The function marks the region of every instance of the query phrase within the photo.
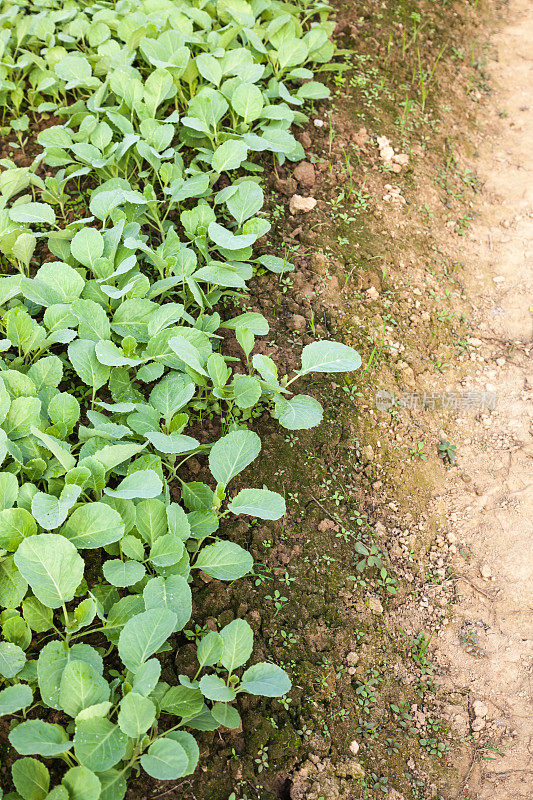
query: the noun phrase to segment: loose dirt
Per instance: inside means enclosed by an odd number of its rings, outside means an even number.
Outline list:
[[[462,390],[497,392],[499,401],[495,411],[483,411],[467,421],[465,416],[454,435],[463,480],[450,478],[444,492],[435,497],[435,509],[446,514],[459,554],[455,569],[460,575],[455,620],[438,638],[436,658],[445,671],[440,684],[451,693],[467,686],[469,719],[463,711],[451,716],[456,727],[465,734],[472,731],[474,748],[468,751],[463,779],[455,797],[482,800],[524,800],[533,796],[533,714],[531,688],[533,577],[532,541],[533,527],[533,188],[533,4],[528,0],[513,0],[504,11],[505,25],[493,39],[494,51],[488,67],[493,87],[476,172],[485,185],[476,209],[479,215],[461,255],[473,267],[467,291],[473,304],[474,337],[479,341],[477,372],[462,382]]]

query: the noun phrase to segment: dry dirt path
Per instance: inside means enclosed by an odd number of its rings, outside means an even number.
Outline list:
[[[438,640],[438,658],[445,671],[445,685],[451,692],[465,686],[468,691],[469,719],[459,713],[455,721],[465,734],[473,732],[478,747],[467,755],[462,783],[456,797],[483,800],[531,800],[533,796],[532,616],[533,598],[533,13],[533,0],[512,0],[503,12],[506,23],[493,40],[492,59],[488,66],[494,89],[476,168],[485,187],[478,206],[479,217],[460,256],[473,268],[469,290],[474,307],[475,335],[479,340],[479,367],[475,375],[463,383],[462,390],[495,390],[500,398],[496,409],[459,422],[456,438],[458,460],[467,482],[450,483],[436,500],[436,506],[447,515],[450,531],[456,536],[459,555],[456,570],[470,580],[458,580],[459,598],[454,622]],[[515,735],[501,734],[509,727]]]

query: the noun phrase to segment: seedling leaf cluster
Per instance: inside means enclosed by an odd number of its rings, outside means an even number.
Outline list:
[[[259,455],[262,442],[249,427],[253,412],[267,411],[290,431],[318,425],[323,411],[314,397],[292,393],[291,383],[307,374],[343,372],[359,368],[359,354],[339,342],[317,341],[304,347],[299,371],[281,377],[272,358],[253,353],[256,337],[268,334],[268,321],[259,313],[246,312],[225,320],[220,314],[243,295],[256,269],[280,274],[294,269],[284,258],[253,253],[256,241],[269,233],[257,153],[281,163],[305,155],[291,128],[306,121],[305,104],[329,96],[313,72],[334,55],[325,3],[293,5],[273,0],[120,0],[116,3],[3,2],[0,7],[1,100],[18,133],[45,114],[52,124],[39,125],[39,155],[26,167],[6,158],[0,161],[0,315],[2,326],[0,373],[0,676],[0,714],[11,716],[10,743],[20,757],[11,768],[16,797],[25,800],[123,800],[129,778],[142,771],[159,780],[175,780],[194,772],[200,756],[194,732],[239,727],[238,694],[280,697],[292,687],[287,673],[271,662],[248,663],[253,651],[253,631],[243,618],[197,638],[197,673],[172,685],[161,679],[160,653],[173,650],[173,637],[191,621],[193,579],[199,573],[231,582],[252,572],[252,555],[220,534],[220,521],[234,514],[275,521],[285,513],[284,497],[266,488],[246,487],[235,493],[231,484]],[[208,462],[212,483],[183,480],[183,466],[192,455]],[[220,344],[228,330],[242,348],[245,364],[222,354]],[[198,433],[205,419],[218,420],[219,437],[209,442]],[[79,190],[86,216],[72,218],[68,202]],[[48,760],[61,759],[60,782],[52,786]]]

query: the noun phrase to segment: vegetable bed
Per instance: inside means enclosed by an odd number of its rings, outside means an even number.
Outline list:
[[[0,395],[0,597],[3,640],[0,644],[0,714],[10,716],[9,742],[20,756],[12,765],[12,783],[22,800],[121,800],[140,769],[159,780],[175,780],[194,772],[200,755],[194,732],[239,727],[238,693],[278,697],[290,690],[290,677],[275,663],[248,663],[253,651],[253,631],[243,618],[197,637],[198,672],[172,686],[162,680],[158,653],[175,650],[173,637],[191,623],[193,579],[200,571],[223,582],[238,579],[253,570],[253,558],[241,546],[219,536],[219,522],[233,514],[274,521],[285,513],[284,497],[263,487],[231,491],[231,482],[260,455],[261,441],[250,425],[259,413],[268,412],[290,431],[320,424],[323,409],[313,397],[293,393],[293,382],[310,373],[349,371],[360,367],[359,354],[341,343],[316,341],[304,347],[300,369],[293,376],[280,376],[271,358],[253,352],[256,337],[268,334],[268,323],[260,313],[233,314],[254,271],[290,272],[292,265],[277,255],[254,256],[254,245],[271,227],[263,212],[263,166],[302,159],[303,150],[290,128],[308,120],[302,108],[329,93],[312,72],[333,57],[327,6],[314,0],[291,5],[273,0],[144,0],[93,2],[2,2],[0,38],[3,112],[17,136],[12,154],[26,154],[27,132],[37,132],[38,155],[25,165],[5,157],[0,163],[1,348]],[[191,456],[208,459],[212,485],[182,479],[184,466]],[[244,360],[222,356],[219,345],[229,330],[237,338]],[[78,195],[84,217],[72,219],[72,195]],[[205,440],[205,421],[220,432],[215,441]]]

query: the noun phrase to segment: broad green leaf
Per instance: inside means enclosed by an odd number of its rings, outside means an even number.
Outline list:
[[[320,403],[314,398],[307,395],[296,395],[289,399],[280,396],[275,399],[275,415],[281,425],[288,430],[297,430],[306,429],[317,426],[322,421],[323,415],[323,409]]]
[[[61,534],[79,549],[85,548],[90,549],[100,548],[120,540],[124,534],[125,527],[120,515],[116,510],[101,502],[92,502],[80,506],[73,512],[61,529]]]
[[[260,186],[254,181],[243,181],[238,185],[236,190],[226,202],[227,208],[237,222],[238,226],[242,226],[245,221],[259,212],[263,206],[264,200],[264,195]]]
[[[242,83],[233,93],[231,99],[231,103],[235,111],[247,122],[251,122],[259,118],[264,105],[263,95],[259,87],[251,83]]]
[[[156,567],[167,567],[177,563],[182,557],[184,548],[182,540],[176,534],[168,533],[158,538],[151,547],[149,557],[150,562]]]
[[[105,702],[109,699],[110,689],[105,679],[99,675],[93,667],[85,661],[69,661],[63,671],[60,684],[59,701],[62,708],[69,716],[76,717],[81,710],[97,703]]]
[[[41,633],[50,629],[53,624],[53,610],[42,603],[35,597],[29,597],[22,602],[22,613],[24,618],[31,629],[37,633]]]
[[[171,373],[159,381],[159,382],[152,390],[149,397],[149,401],[154,408],[168,421],[182,408],[190,401],[194,394],[196,386],[190,377],[182,373]]]
[[[125,696],[121,701],[117,720],[120,728],[126,735],[133,739],[136,739],[147,731],[151,727],[155,720],[156,714],[156,708],[153,702],[139,694],[132,691]]]
[[[361,356],[352,348],[339,342],[329,341],[315,341],[310,344],[305,346],[302,352],[302,365],[300,374],[307,374],[311,372],[320,372],[329,373],[350,371],[358,369],[361,365]]]
[[[12,767],[12,773],[13,783],[18,794],[25,800],[44,800],[48,794],[50,781],[49,771],[44,764],[36,759],[29,757],[15,761]]]
[[[145,470],[139,470],[127,476],[114,490],[106,487],[105,494],[111,497],[125,499],[134,499],[139,498],[143,499],[154,498],[161,494],[163,487],[161,480],[155,471],[149,469]]]
[[[57,528],[64,522],[70,510],[76,502],[81,492],[81,487],[75,484],[66,484],[63,488],[59,498],[42,492],[35,493],[32,499],[31,506],[32,514],[41,527],[50,530]]]
[[[134,585],[144,577],[146,571],[144,565],[136,561],[123,561],[119,559],[105,561],[102,569],[105,578],[111,585],[122,588]]]
[[[68,345],[68,356],[73,368],[84,383],[96,390],[103,386],[108,380],[110,375],[110,368],[100,363],[96,357],[95,348],[95,342],[90,340],[78,339]]]
[[[224,648],[224,641],[219,633],[210,630],[201,640],[197,647],[197,658],[201,667],[208,666],[212,666],[218,663],[221,659]]]
[[[199,761],[199,747],[194,737],[189,732],[178,730],[168,732],[165,738],[175,740],[182,746],[186,753],[188,758],[188,764],[187,771],[182,774],[187,775],[193,774]]]
[[[27,224],[38,223],[36,224],[54,225],[56,220],[55,214],[53,208],[49,205],[45,203],[31,202],[16,205],[11,208],[9,212],[10,219],[16,222]]]
[[[220,635],[223,641],[223,651],[220,662],[230,673],[236,668],[246,663],[252,653],[253,645],[253,632],[247,621],[240,619],[235,619],[220,631]]]
[[[194,566],[202,570],[212,577],[222,580],[231,581],[242,577],[250,572],[253,567],[253,558],[247,551],[235,543],[224,541],[220,541],[202,548],[196,560]]]
[[[122,771],[117,769],[109,769],[98,773],[98,777],[100,781],[102,789],[101,791],[100,800],[123,800],[126,793],[127,785]]]
[[[148,749],[147,753],[142,755],[140,761],[143,768],[150,776],[160,780],[174,780],[183,776],[188,769],[189,759],[185,750],[177,741],[165,737],[152,743]]]
[[[17,608],[25,596],[29,585],[19,571],[13,557],[11,556],[0,561],[0,605],[5,608]]]
[[[213,169],[219,173],[226,171],[237,169],[247,157],[248,147],[243,141],[229,139],[218,147],[213,153],[212,164]]]
[[[161,453],[177,455],[178,454],[192,452],[200,446],[198,440],[190,436],[174,433],[168,435],[157,431],[147,432],[145,435],[149,442]]]
[[[101,793],[101,784],[97,775],[85,766],[76,766],[69,769],[63,777],[62,784],[67,788],[69,796],[69,800],[99,800]]]
[[[167,609],[159,608],[154,608],[137,615],[128,620],[120,634],[118,645],[118,650],[120,657],[127,668],[134,672],[140,668],[142,664],[164,644],[175,628],[177,619],[176,615]]]
[[[64,730],[60,725],[48,723],[41,720],[28,720],[17,725],[9,735],[9,741],[20,755],[40,755],[49,758],[68,751],[72,746]]]
[[[180,717],[184,719],[188,719],[193,717],[200,713],[203,707],[204,703],[202,695],[199,689],[195,687],[183,686],[173,686],[168,689],[161,700],[161,709],[166,712]]]
[[[191,617],[192,611],[192,598],[190,586],[182,576],[176,575],[171,575],[166,578],[160,577],[150,579],[144,588],[143,594],[146,610],[157,608],[166,608],[176,615],[175,631],[182,630]]]
[[[262,662],[247,669],[243,674],[239,689],[250,694],[272,697],[278,697],[287,693],[291,688],[291,682],[286,672],[277,665],[266,662]]]
[[[104,718],[93,718],[86,720],[82,720],[77,724],[74,739],[74,753],[81,764],[96,773],[104,771],[114,766],[125,756],[127,739],[118,726]]]
[[[224,727],[231,729],[236,729],[240,727],[241,723],[241,718],[237,710],[232,706],[227,703],[219,702],[215,702],[211,710],[212,715],[218,723]]]
[[[257,434],[247,430],[238,430],[225,435],[214,444],[209,455],[209,467],[216,481],[220,484],[227,485],[229,481],[243,470],[257,457],[261,448],[261,443]]]
[[[235,375],[232,385],[234,390],[235,404],[242,409],[248,409],[253,407],[260,399],[262,392],[261,387],[258,381],[252,377],[247,375]]]
[[[14,557],[17,566],[22,575],[29,584],[37,598],[45,605],[51,608],[58,608],[64,603],[73,599],[75,592],[83,577],[84,563],[73,544],[64,537],[57,534],[38,534],[25,539],[19,546]]]
[[[135,673],[132,687],[132,691],[140,694],[146,698],[155,688],[161,675],[161,664],[155,657],[145,662]]]
[[[12,678],[20,672],[26,662],[26,657],[24,651],[18,645],[5,641],[0,643],[0,675],[8,679]]]
[[[199,684],[202,694],[209,700],[225,702],[230,702],[235,699],[236,695],[235,690],[228,686],[222,678],[216,675],[204,675],[201,679]]]
[[[101,257],[104,251],[104,239],[101,233],[96,228],[85,227],[78,231],[73,238],[70,245],[71,252],[75,259],[83,265],[87,267],[93,267],[96,260]]]
[[[243,489],[237,495],[229,504],[227,508],[235,514],[243,514],[256,517],[263,519],[276,520],[283,516],[286,510],[284,498],[280,494],[264,489]]]
[[[0,716],[10,715],[28,707],[32,703],[33,697],[33,693],[29,685],[20,683],[15,685],[9,686],[0,691]]]

